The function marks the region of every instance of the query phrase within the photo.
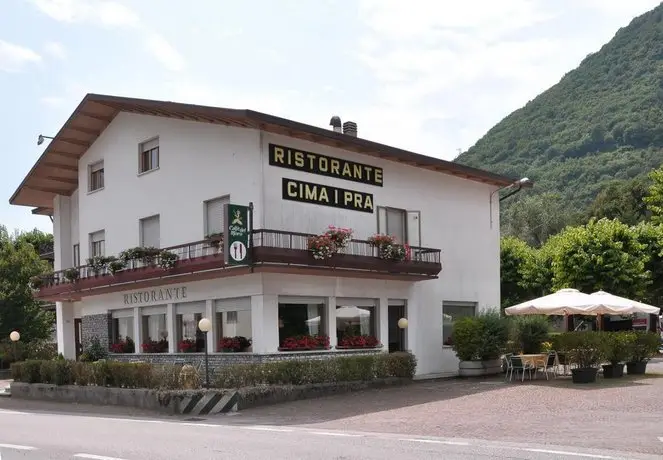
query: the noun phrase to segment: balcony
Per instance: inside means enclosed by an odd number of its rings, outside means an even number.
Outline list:
[[[224,261],[222,241],[203,240],[171,247],[162,250],[175,254],[178,261],[170,268],[162,268],[158,256],[145,260],[131,260],[124,269],[111,273],[107,266],[96,271],[88,265],[55,272],[41,277],[35,291],[35,297],[42,300],[59,301],[75,301],[87,296],[144,288],[160,285],[202,280],[261,272],[332,276],[340,276],[417,281],[436,278],[442,269],[439,249],[412,247],[409,260],[399,261],[380,259],[377,249],[367,241],[353,240],[339,253],[328,259],[316,260],[308,249],[308,240],[315,235],[274,230],[254,230],[252,236],[252,264],[248,266],[227,266]]]

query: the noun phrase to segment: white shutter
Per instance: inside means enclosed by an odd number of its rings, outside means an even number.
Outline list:
[[[405,243],[406,223],[406,219],[405,212],[401,210],[393,209],[386,209],[387,217],[386,233],[396,238],[397,243],[401,244]]]
[[[223,233],[224,229],[224,204],[228,203],[230,199],[226,198],[219,198],[211,200],[205,202],[206,237],[208,235],[219,233]]]
[[[159,139],[155,138],[142,144],[142,151],[144,152],[158,147],[159,145]]]
[[[159,215],[141,219],[140,223],[141,227],[141,245],[144,247],[151,247],[160,248],[160,220]]]
[[[380,234],[386,234],[387,232],[387,215],[386,208],[382,207],[378,207],[378,226],[377,233]]]
[[[407,211],[407,219],[406,221],[407,229],[408,245],[415,247],[421,247],[421,215],[420,211]]]

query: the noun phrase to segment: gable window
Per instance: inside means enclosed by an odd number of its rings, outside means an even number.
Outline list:
[[[143,247],[149,247],[160,248],[160,215],[156,215],[146,218],[140,220],[140,245]]]
[[[224,229],[223,214],[225,204],[229,203],[229,196],[209,200],[204,202],[205,212],[205,236],[208,236],[223,233]]]
[[[98,256],[105,256],[105,230],[101,230],[96,232],[89,234],[90,246],[90,258]]]
[[[102,189],[104,188],[104,164],[103,160],[92,164],[88,168],[88,189],[90,192]]]
[[[80,246],[79,244],[75,244],[74,246],[73,244],[73,267],[79,267],[80,265]]]
[[[156,138],[139,145],[139,174],[151,171],[159,168],[159,139]]]
[[[399,244],[403,244],[408,243],[410,246],[417,247],[421,246],[420,223],[420,211],[408,211],[400,209],[380,206],[378,209],[378,233],[394,236]]]

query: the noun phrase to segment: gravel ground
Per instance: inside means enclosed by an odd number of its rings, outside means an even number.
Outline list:
[[[549,381],[544,380],[505,383],[501,380],[445,380],[416,383],[405,388],[388,388],[247,410],[234,417],[228,417],[228,423],[245,423],[287,425],[300,425],[309,427],[432,436],[455,437],[574,446],[663,455],[663,442],[657,438],[663,436],[663,408],[659,402],[663,389],[663,362],[650,363],[648,372],[659,373],[637,378],[627,376],[616,381],[601,379],[596,384],[573,385],[568,376]]]

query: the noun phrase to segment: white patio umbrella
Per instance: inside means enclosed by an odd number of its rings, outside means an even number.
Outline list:
[[[611,315],[620,315],[638,313],[653,314],[660,315],[660,308],[611,294],[604,291],[598,291],[591,294],[593,304],[592,308],[597,312],[592,314]]]
[[[576,289],[565,288],[549,295],[534,299],[505,309],[506,315],[534,315],[532,314],[561,316],[570,315],[593,315],[592,306],[595,301],[590,295],[583,293]]]

